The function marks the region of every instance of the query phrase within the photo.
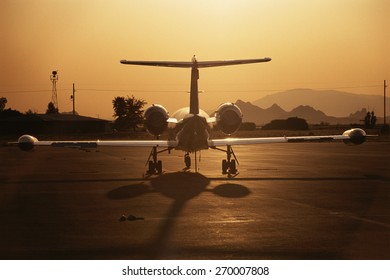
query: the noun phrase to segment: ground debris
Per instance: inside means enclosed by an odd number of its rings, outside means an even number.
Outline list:
[[[123,214],[120,218],[119,221],[122,222],[127,221],[125,220],[129,221],[144,220],[144,218],[142,217],[137,217],[131,214],[127,216]]]

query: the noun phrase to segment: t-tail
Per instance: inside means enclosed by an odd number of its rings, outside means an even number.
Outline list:
[[[214,67],[254,63],[267,62],[271,61],[271,58],[265,57],[266,58],[254,59],[228,60],[210,61],[198,61],[194,55],[191,62],[167,61],[137,61],[121,60],[120,63],[125,64],[147,66],[172,67],[185,68],[191,68],[191,75],[190,98],[190,113],[195,115],[199,114],[199,95],[198,88],[199,72],[199,68]]]

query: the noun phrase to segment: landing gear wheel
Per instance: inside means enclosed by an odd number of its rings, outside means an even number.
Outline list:
[[[157,174],[161,174],[162,172],[162,161],[160,160],[158,160],[156,168]]]
[[[235,174],[237,173],[236,162],[233,158],[233,161],[232,159],[229,165],[229,173],[231,174]]]
[[[231,160],[229,163],[227,160],[222,160],[222,174],[237,174],[236,162],[235,160]]]
[[[184,161],[187,169],[189,169],[191,166],[191,159],[189,155],[190,154],[186,154],[184,158]]]
[[[227,174],[228,172],[227,173],[228,168],[228,164],[227,160],[223,159],[225,160],[222,160],[222,174]]]
[[[148,166],[148,172],[146,173],[150,174],[154,174],[155,170],[153,161],[149,161]]]
[[[160,160],[155,163],[153,161],[149,161],[148,164],[148,169],[147,173],[151,175],[156,174],[161,174],[162,172],[162,161]]]

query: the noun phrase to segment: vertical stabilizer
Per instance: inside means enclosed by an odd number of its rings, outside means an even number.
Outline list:
[[[193,62],[191,73],[191,79],[190,98],[190,114],[194,114],[195,115],[199,114],[199,103],[198,88],[199,72],[197,62],[195,55],[194,55],[192,59],[192,64]]]

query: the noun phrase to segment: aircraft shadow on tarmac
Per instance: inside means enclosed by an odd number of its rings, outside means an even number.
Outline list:
[[[115,182],[141,182],[143,183],[132,184],[130,188],[122,187],[109,193],[108,197],[114,199],[121,199],[121,195],[127,195],[128,198],[137,196],[142,194],[148,192],[145,182],[160,182],[166,185],[167,188],[187,188],[188,192],[188,180],[194,180],[199,183],[199,178],[203,177],[209,181],[221,181],[240,182],[251,181],[352,181],[365,179],[379,181],[390,181],[390,177],[372,174],[364,174],[353,176],[328,176],[306,177],[279,177],[275,176],[253,177],[236,177],[232,178],[220,177],[204,177],[201,173],[181,172],[177,172],[175,173],[168,173],[158,176],[160,177],[138,178],[100,178],[74,179],[70,178],[62,179],[35,179],[31,180],[27,179],[19,180],[10,180],[7,178],[0,178],[0,183],[5,184],[31,184],[54,183],[72,183]],[[220,186],[226,185],[230,188],[221,187],[218,191],[221,196],[225,196],[225,194],[230,193],[226,196],[233,196],[237,192],[239,195],[241,192],[245,193],[246,187],[239,184],[227,183]],[[177,180],[176,176],[178,177],[182,176],[181,181],[173,182],[169,182],[169,180]],[[176,175],[178,174],[188,174],[186,175]],[[216,188],[215,190],[216,194],[218,194]]]
[[[140,183],[123,186],[110,191],[107,195],[109,199],[127,199],[136,197],[144,194],[157,192],[176,201],[187,201],[197,196],[203,192],[210,192],[223,197],[238,198],[246,196],[250,194],[250,190],[246,187],[242,185],[234,183],[227,183],[221,184],[211,189],[206,189],[211,180],[200,173],[180,172],[164,174],[158,177],[149,179]],[[145,182],[150,181],[150,186]]]
[[[166,257],[169,253],[171,249],[169,243],[169,238],[172,232],[176,219],[179,218],[188,201],[205,192],[210,192],[219,196],[230,198],[239,198],[244,197],[250,194],[250,190],[242,185],[231,183],[224,183],[217,186],[212,189],[206,189],[210,182],[208,178],[199,173],[179,172],[161,175],[150,180],[150,186],[144,182],[120,187],[111,191],[106,195],[110,199],[118,200],[134,198],[149,193],[159,193],[174,200],[165,214],[165,218],[151,243],[145,245],[143,249],[144,258],[151,259],[158,259]]]

